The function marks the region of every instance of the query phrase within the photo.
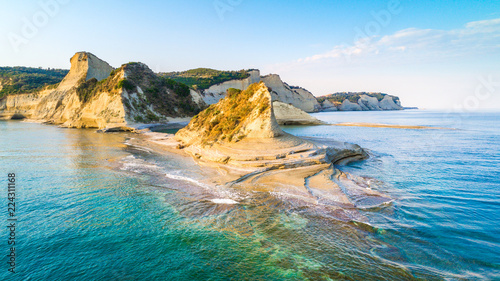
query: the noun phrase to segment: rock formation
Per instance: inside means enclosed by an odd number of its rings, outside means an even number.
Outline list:
[[[95,77],[99,81],[107,78],[113,69],[109,64],[103,61],[92,54],[87,52],[79,52],[74,55],[70,60],[71,64],[70,72],[66,76],[59,85],[58,90],[67,90],[79,85],[81,83],[89,80]]]
[[[361,111],[362,109],[362,108],[359,104],[350,102],[347,98],[341,105],[340,104],[339,110],[344,111]]]
[[[320,105],[314,96],[308,91],[299,87],[293,87],[283,82],[279,76],[275,74],[273,74],[261,77],[259,70],[251,70],[247,72],[250,74],[248,78],[237,80],[232,80],[211,86],[207,89],[197,91],[199,93],[207,104],[214,104],[216,103],[225,96],[227,90],[231,88],[242,90],[246,89],[250,85],[262,81],[271,89],[272,99],[274,101],[279,101],[293,105],[298,108],[307,112],[315,112],[320,109]]]
[[[244,92],[233,88],[228,91],[227,96],[216,104],[211,105],[210,107],[194,117],[187,127],[182,129],[176,134],[176,138],[181,141],[187,146],[195,144],[213,144],[221,142],[232,142],[239,141],[244,138],[273,138],[284,134],[276,121],[272,107],[271,96],[265,85],[261,82],[250,85]]]
[[[339,93],[318,97],[320,111],[338,111],[336,110],[345,111],[369,111],[392,110],[400,110],[404,109],[401,105],[400,101],[398,97],[389,95],[382,93],[344,93]]]
[[[277,121],[279,125],[318,125],[323,124],[323,122],[313,117],[304,111],[292,105],[284,103],[277,101],[273,101],[273,110]]]
[[[223,83],[210,86],[207,90],[198,91],[203,98],[206,104],[213,104],[217,103],[220,99],[224,98],[228,89],[233,88],[241,90],[247,89],[251,84],[259,82],[261,79],[259,70],[251,70],[247,72],[251,75],[249,77],[241,80],[232,80],[224,82]]]
[[[378,111],[382,110],[379,105],[379,102],[377,98],[366,95],[361,95],[358,101],[358,103],[363,111]]]
[[[336,105],[327,99],[322,102],[320,106],[321,106],[321,110],[320,111],[328,112],[331,111],[337,111],[339,110]]]
[[[271,89],[271,93],[274,101],[278,101],[290,104],[306,112],[316,112],[319,105],[315,97],[311,93],[306,90],[302,88],[296,87],[291,87],[287,84],[283,82],[279,76],[275,74],[273,74],[262,77],[262,81]]]
[[[105,62],[90,53],[82,52],[75,54],[71,59],[71,69],[64,79],[59,84],[34,93],[14,95],[10,95],[0,100],[0,119],[25,118],[61,125],[65,127],[86,128],[126,128],[133,127],[139,124],[163,121],[167,121],[169,117],[192,116],[205,107],[199,96],[193,95],[187,86],[168,79],[157,76],[146,65],[139,63],[128,63],[115,70]]]
[[[379,103],[380,108],[384,110],[399,110],[403,109],[401,105],[399,100],[398,100],[395,102],[392,97],[388,96],[385,96],[383,100]]]
[[[273,109],[274,105],[283,105],[272,101],[271,94],[265,83],[261,82],[241,91],[231,88],[225,98],[194,117],[188,126],[178,132],[174,139],[180,142],[177,146],[205,165],[215,166],[226,175],[220,183],[242,188],[254,188],[291,196],[296,200],[324,205],[344,214],[347,219],[350,215],[343,212],[344,208],[371,208],[390,201],[389,198],[359,183],[363,180],[354,180],[352,176],[338,170],[335,165],[339,165],[352,161],[366,159],[367,153],[357,145],[329,140],[308,138],[308,139],[299,138],[283,132],[278,126]],[[176,145],[173,141],[153,137],[151,141],[170,146]],[[233,178],[228,183],[227,178]],[[227,175],[237,175],[232,177]]]

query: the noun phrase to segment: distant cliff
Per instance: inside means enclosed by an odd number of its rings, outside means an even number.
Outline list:
[[[340,93],[336,93],[319,97],[317,99],[320,104],[320,111],[369,111],[392,110],[402,110],[403,108],[401,105],[399,97],[394,96],[383,93],[363,92],[348,93],[344,92]]]
[[[320,121],[310,118],[305,112],[331,111],[394,110],[403,109],[398,97],[380,93],[337,93],[317,98],[304,88],[290,86],[275,74],[261,76],[259,70],[224,71],[202,68],[187,71],[156,74],[143,63],[127,63],[116,69],[90,53],[78,52],[71,59],[71,68],[69,72],[65,70],[45,70],[33,68],[11,67],[0,68],[0,93],[6,96],[0,98],[0,119],[21,119],[26,118],[75,128],[130,128],[149,123],[164,123],[173,118],[194,116],[209,105],[217,103],[230,92],[246,90],[252,84],[261,83],[266,86],[271,97],[271,102],[277,102],[278,120],[280,124],[316,124]]]
[[[115,70],[110,65],[90,53],[82,52],[75,54],[71,59],[71,68],[69,72],[60,83],[29,94],[8,95],[0,100],[0,119],[17,119],[26,118],[61,125],[66,127],[85,128],[129,128],[138,124],[165,121],[170,117],[186,117],[194,115],[207,106],[197,96],[193,96],[188,87],[173,80],[156,75],[145,65],[141,63],[128,63]]]
[[[194,91],[198,92],[203,99],[208,104],[214,104],[226,96],[226,91],[231,88],[244,90],[254,83],[264,82],[266,86],[270,88],[272,100],[287,103],[307,112],[317,112],[320,108],[319,104],[311,92],[299,87],[293,87],[282,81],[278,75],[272,74],[265,76],[261,76],[260,71],[254,69],[250,70],[232,71],[221,71],[210,69],[200,68],[202,69],[195,69],[182,72],[162,73],[165,76],[180,82],[188,84]]]

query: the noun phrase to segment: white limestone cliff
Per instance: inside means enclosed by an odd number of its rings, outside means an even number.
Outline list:
[[[401,105],[399,100],[396,102],[394,102],[393,98],[387,95],[384,98],[379,104],[380,108],[384,110],[402,110],[403,108]]]
[[[323,122],[313,117],[304,111],[295,107],[295,106],[278,101],[273,101],[273,108],[274,114],[279,125],[316,125],[323,124]]]
[[[55,87],[28,94],[8,95],[0,100],[0,119],[31,119],[37,121],[60,125],[64,127],[110,129],[122,128],[130,131],[133,127],[152,120],[167,122],[167,117],[183,117],[176,114],[175,106],[185,105],[188,100],[187,108],[205,108],[203,100],[198,94],[191,92],[182,101],[172,89],[163,90],[160,100],[168,99],[168,106],[175,108],[169,115],[163,115],[157,111],[158,105],[149,101],[141,87],[134,85],[130,85],[131,81],[127,77],[138,77],[143,86],[153,86],[160,78],[145,65],[140,63],[127,64],[114,71],[110,65],[88,52],[78,52],[71,59],[71,69],[64,79]],[[161,93],[155,88],[150,88],[157,95]],[[124,88],[125,81],[129,82],[128,89]],[[88,96],[82,94],[88,88]],[[95,82],[94,78],[101,82]]]
[[[361,107],[363,111],[379,111],[381,110],[378,99],[376,97],[372,97],[365,95],[361,95],[358,101],[358,103]]]
[[[298,108],[307,112],[314,112],[319,110],[320,106],[315,97],[308,91],[299,87],[292,87],[282,81],[278,75],[274,74],[261,77],[259,69],[249,71],[250,76],[247,78],[239,80],[231,80],[212,86],[205,90],[198,91],[203,98],[204,102],[208,104],[216,104],[220,99],[224,98],[228,89],[231,88],[242,90],[246,89],[250,85],[261,81],[265,83],[265,85],[272,89],[271,93],[273,101],[279,101],[291,104]]]
[[[339,110],[344,111],[362,111],[362,109],[360,105],[359,104],[350,102],[347,98],[346,101],[345,99],[341,105],[340,104]]]

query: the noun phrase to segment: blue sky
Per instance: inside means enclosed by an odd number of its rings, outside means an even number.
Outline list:
[[[428,108],[500,108],[500,12],[500,1],[264,1],[256,0],[109,1],[43,0],[39,1],[3,1],[0,13],[0,66],[16,65],[69,68],[69,59],[76,51],[89,51],[116,67],[131,60],[145,62],[155,71],[182,70],[199,67],[234,70],[246,68],[259,68],[263,74],[277,73],[289,84],[302,86],[318,95],[341,91],[381,91],[400,96],[404,105]]]

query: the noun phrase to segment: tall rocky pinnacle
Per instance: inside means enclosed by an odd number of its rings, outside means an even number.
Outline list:
[[[185,145],[199,144],[208,145],[220,142],[237,142],[245,138],[255,139],[264,138],[272,138],[280,136],[284,134],[277,122],[273,111],[272,98],[267,86],[262,82],[251,84],[246,90],[229,89],[225,98],[214,104],[193,118],[188,126],[178,132],[175,137]]]
[[[91,53],[87,52],[78,52],[70,59],[71,67],[69,72],[66,76],[61,82],[59,86],[59,90],[64,90],[76,86],[82,82],[87,81],[92,78],[96,78],[99,82],[100,81],[107,78],[113,69],[108,63],[100,59]]]

